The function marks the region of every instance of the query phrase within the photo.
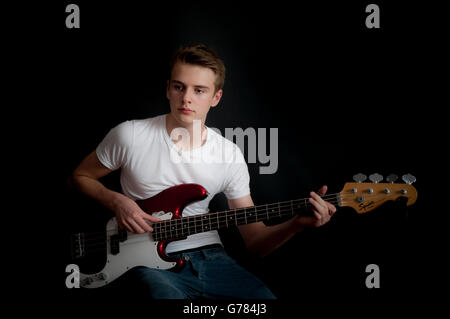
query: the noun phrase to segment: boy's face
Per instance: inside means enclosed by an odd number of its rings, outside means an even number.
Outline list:
[[[222,90],[215,92],[215,82],[216,76],[212,70],[208,68],[195,65],[191,65],[178,62],[174,66],[171,73],[171,78],[167,83],[167,89],[166,93],[170,103],[171,114],[178,123],[182,126],[188,126],[192,124],[194,120],[201,120],[204,125],[206,117],[210,107],[216,106],[219,102],[222,95]]]

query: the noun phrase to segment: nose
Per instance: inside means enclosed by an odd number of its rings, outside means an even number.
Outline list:
[[[187,104],[191,104],[192,103],[192,99],[193,91],[189,90],[191,89],[187,89],[184,91],[183,98],[183,102]]]

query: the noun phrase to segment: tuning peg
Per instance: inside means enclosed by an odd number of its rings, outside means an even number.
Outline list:
[[[398,176],[395,174],[389,174],[391,175],[387,176],[386,180],[388,181],[386,182],[393,183],[398,179]]]
[[[360,183],[366,180],[367,178],[367,176],[361,173],[354,175],[353,178],[354,181]]]
[[[416,181],[416,177],[410,174],[406,174],[402,176],[403,181],[408,184],[411,184],[415,182]]]
[[[373,183],[377,183],[383,180],[383,176],[377,173],[370,175],[369,178]]]

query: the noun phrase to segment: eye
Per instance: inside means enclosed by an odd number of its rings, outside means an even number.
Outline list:
[[[183,86],[182,86],[178,84],[174,84],[173,87],[176,91],[182,91],[183,90]]]
[[[201,94],[205,92],[203,89],[197,89],[195,90],[197,94]]]

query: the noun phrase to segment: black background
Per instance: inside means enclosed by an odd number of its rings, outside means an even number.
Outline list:
[[[18,68],[11,80],[31,88],[15,95],[17,105],[23,105],[21,117],[31,121],[32,136],[14,146],[34,156],[34,164],[24,163],[21,170],[27,173],[27,187],[36,189],[37,201],[27,209],[45,241],[44,248],[25,253],[26,243],[13,252],[27,259],[39,260],[33,287],[19,286],[19,291],[33,290],[34,301],[49,300],[76,308],[87,300],[102,300],[106,298],[101,291],[69,290],[65,287],[66,235],[80,221],[85,201],[67,189],[66,180],[79,162],[96,147],[110,128],[125,120],[150,117],[169,112],[165,92],[168,59],[176,49],[186,44],[203,43],[217,51],[227,67],[224,95],[218,107],[211,109],[206,124],[224,131],[225,127],[279,128],[278,171],[271,175],[259,175],[259,164],[249,164],[252,195],[255,204],[306,197],[309,191],[326,184],[331,192],[338,192],[356,173],[409,174],[417,176],[418,202],[406,210],[400,203],[387,205],[369,214],[359,216],[343,207],[329,224],[297,235],[274,253],[261,260],[247,257],[236,230],[222,233],[227,250],[244,265],[261,277],[279,298],[283,308],[295,313],[315,302],[327,304],[337,300],[344,309],[355,309],[356,305],[366,304],[379,310],[394,305],[401,311],[421,304],[429,292],[426,284],[435,282],[444,272],[437,260],[443,252],[435,248],[433,238],[437,212],[428,207],[433,198],[432,177],[438,175],[440,152],[444,147],[441,131],[443,104],[438,98],[446,84],[442,77],[442,42],[437,15],[441,8],[432,5],[377,1],[381,11],[381,29],[366,29],[365,1],[222,3],[208,2],[155,4],[147,2],[100,2],[76,1],[81,11],[81,29],[66,29],[65,24],[67,2],[60,3],[21,8],[10,28],[21,33],[16,37],[9,32],[14,47],[20,46]],[[373,262],[381,268],[381,289],[365,288],[365,267]],[[226,200],[219,195],[211,204],[211,210],[226,208]],[[104,181],[112,187],[118,187],[116,173]],[[93,307],[103,307],[100,303],[87,303]],[[26,270],[32,262],[26,261],[22,265]]]

